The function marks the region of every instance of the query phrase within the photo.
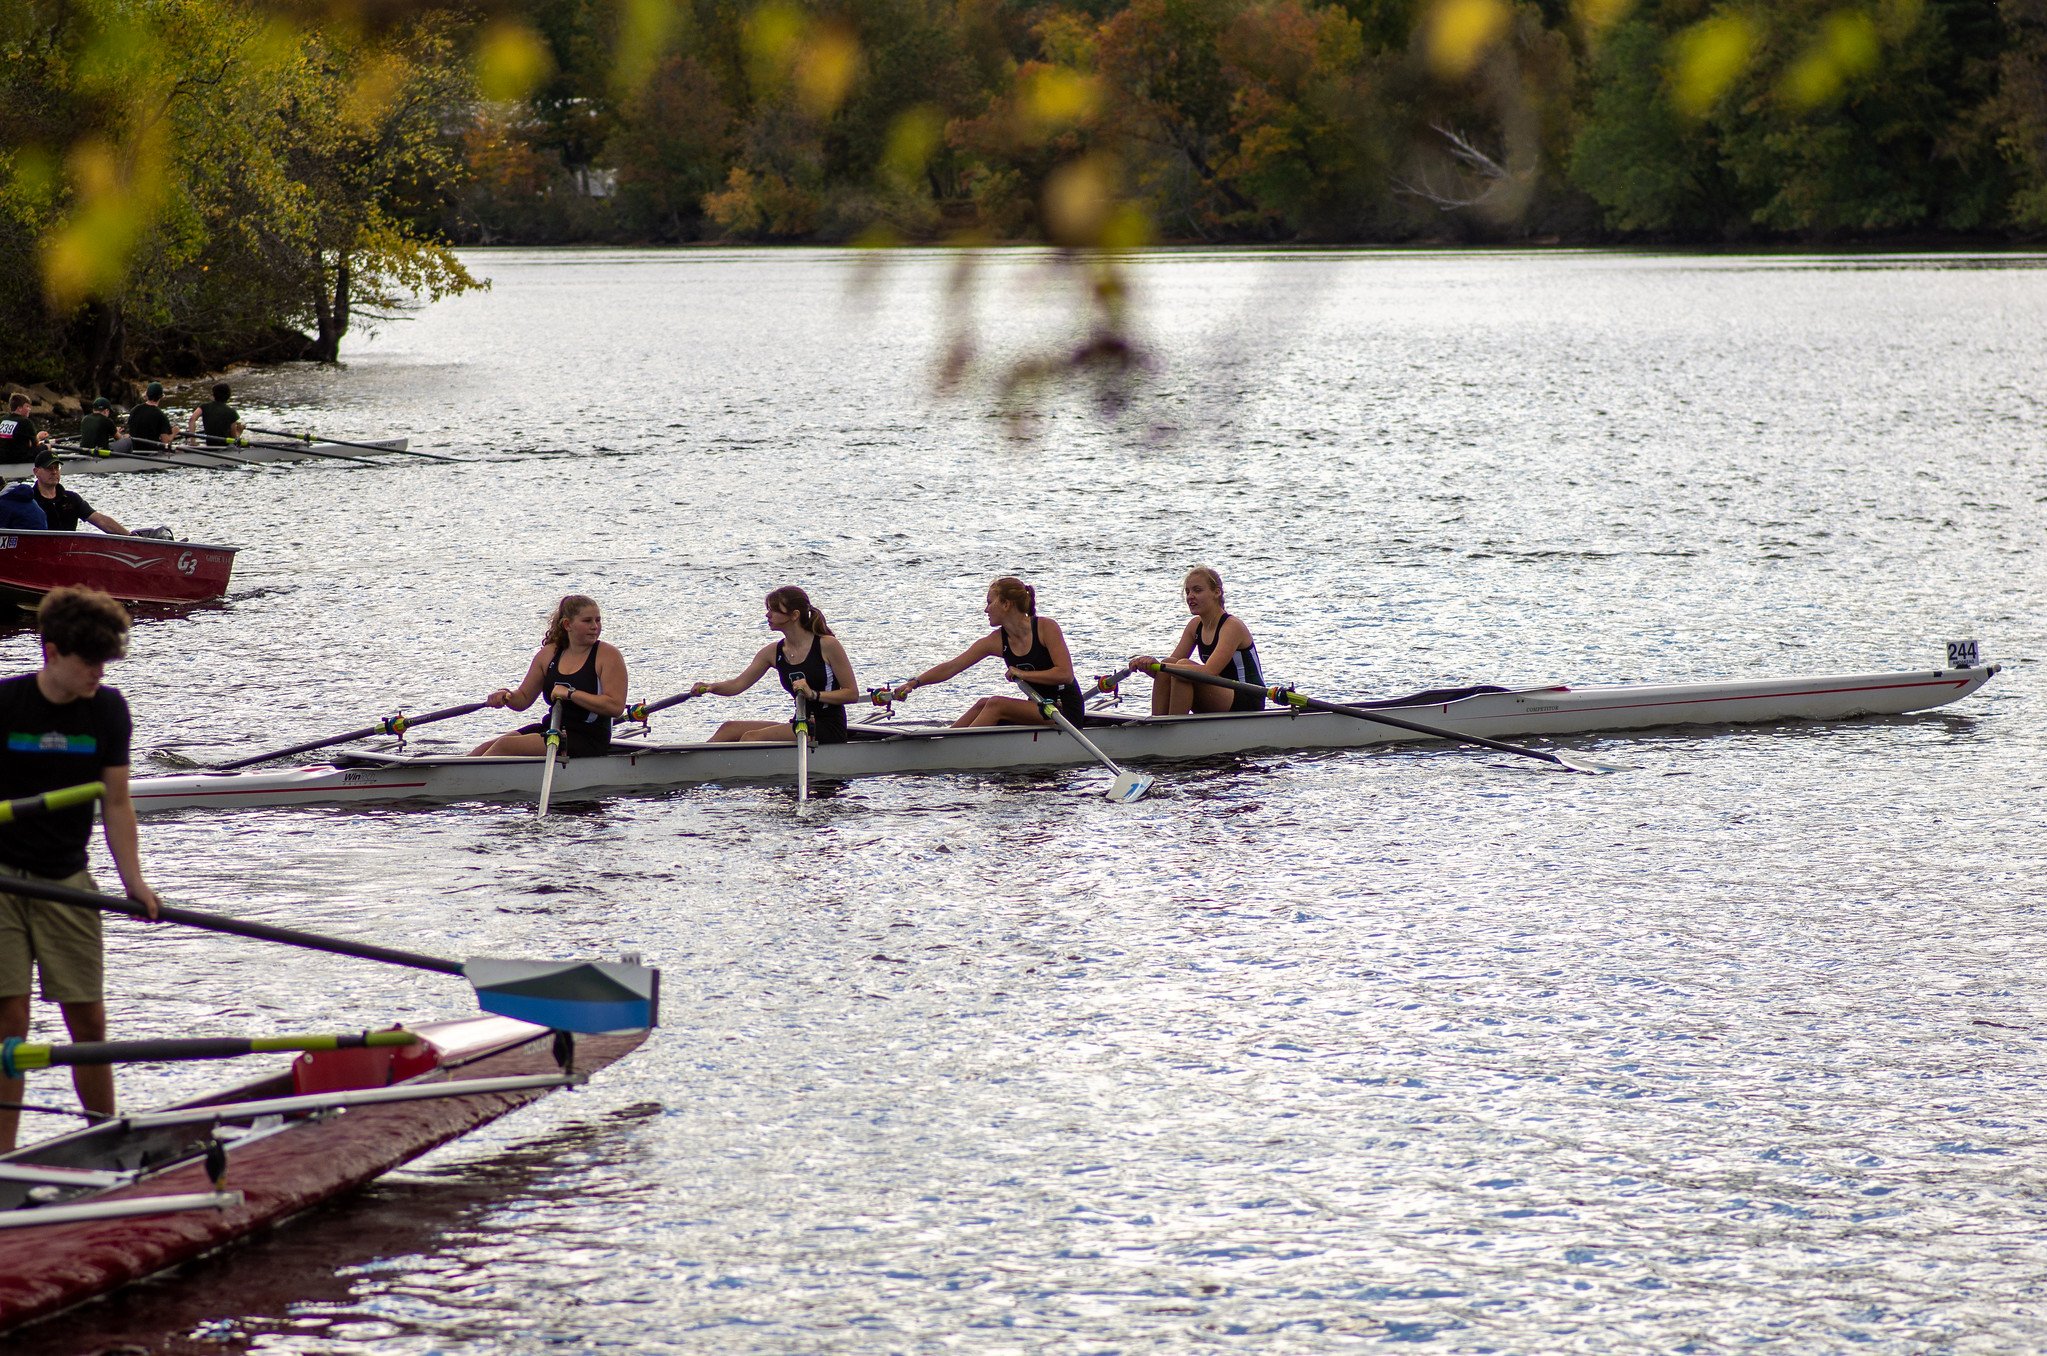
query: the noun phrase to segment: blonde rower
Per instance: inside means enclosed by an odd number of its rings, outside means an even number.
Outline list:
[[[809,702],[812,734],[818,744],[845,743],[848,737],[845,704],[860,697],[855,671],[846,650],[801,588],[785,585],[766,596],[766,623],[781,639],[761,649],[740,676],[720,682],[698,682],[692,693],[732,696],[749,690],[772,666],[786,691]],[[734,720],[723,723],[712,737],[712,742],[744,741],[794,743],[793,721]]]
[[[1264,680],[1254,640],[1243,622],[1225,610],[1223,584],[1217,571],[1200,564],[1189,571],[1183,582],[1184,598],[1192,616],[1167,662],[1168,672],[1177,667],[1262,686]],[[1154,679],[1152,711],[1156,715],[1262,710],[1266,702],[1263,693],[1246,693],[1163,675]],[[1130,667],[1145,671],[1157,661],[1147,654],[1131,658]],[[1198,654],[1198,662],[1183,662]]]
[[[628,677],[626,666],[617,648],[600,640],[603,625],[597,603],[584,595],[562,597],[548,623],[545,642],[535,654],[519,687],[498,689],[486,699],[489,705],[523,712],[542,696],[562,709],[563,746],[571,758],[607,753],[613,723],[624,711]],[[471,756],[536,756],[544,753],[546,723],[541,721],[477,746]]]
[[[903,683],[890,695],[894,701],[904,701],[913,690],[945,681],[987,658],[1002,657],[1007,676],[1054,700],[1068,719],[1078,726],[1083,718],[1084,700],[1075,678],[1070,654],[1057,621],[1037,614],[1034,588],[1006,575],[993,581],[986,596],[985,613],[993,630],[956,656]],[[957,727],[1005,724],[1036,725],[1049,724],[1035,702],[1019,697],[981,697],[953,724]]]

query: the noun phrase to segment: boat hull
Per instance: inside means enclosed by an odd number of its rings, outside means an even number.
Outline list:
[[[1991,667],[1740,682],[1574,688],[1561,686],[1500,691],[1439,702],[1384,707],[1388,714],[1451,731],[1495,738],[1551,737],[1694,724],[1769,723],[1908,713],[1945,705],[1971,694],[1998,671]],[[140,812],[361,803],[532,799],[543,771],[540,758],[389,757],[275,770],[145,777],[130,783],[134,803]],[[1277,710],[1182,717],[1121,717],[1089,728],[1089,737],[1118,762],[1198,758],[1273,751],[1353,748],[1427,738],[1412,732],[1338,715]],[[950,731],[940,726],[854,726],[860,736],[848,744],[819,746],[810,753],[809,774],[816,783],[885,774],[1016,769],[1088,763],[1091,756],[1058,729],[1022,726]],[[696,784],[793,779],[795,755],[788,745],[731,744],[621,745],[610,755],[569,760],[558,769],[551,796],[557,803]]]
[[[35,599],[55,588],[80,585],[98,589],[128,603],[191,604],[217,600],[226,594],[237,548],[86,531],[68,532],[19,530],[0,533],[0,591],[19,599]]]
[[[0,1332],[35,1321],[250,1235],[325,1201],[547,1093],[545,1088],[348,1108],[343,1114],[289,1121],[281,1129],[228,1142],[224,1188],[242,1193],[241,1203],[228,1208],[0,1230]],[[485,1017],[417,1027],[440,1051],[440,1067],[416,1081],[449,1082],[555,1072],[548,1030],[505,1018]],[[126,1131],[119,1121],[54,1138],[0,1158],[0,1165],[101,1169],[119,1164],[150,1131]],[[182,1164],[84,1199],[97,1203],[210,1191],[202,1162],[187,1158]],[[646,1032],[577,1038],[575,1068],[581,1074],[605,1067],[638,1046]],[[293,1077],[286,1073],[185,1105],[216,1105],[291,1094]]]
[[[397,452],[407,450],[409,439],[401,437],[364,440],[364,446],[315,442],[301,447],[255,446],[220,449],[233,458],[209,456],[202,448],[183,448],[159,457],[81,454],[64,458],[64,475],[152,472],[183,469],[233,469],[252,461],[265,463],[324,459],[329,456],[375,456],[379,452]],[[28,463],[0,463],[0,479],[23,479],[32,473]]]

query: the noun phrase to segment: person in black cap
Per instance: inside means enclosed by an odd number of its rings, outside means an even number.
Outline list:
[[[160,408],[164,393],[161,383],[150,382],[145,390],[145,403],[131,408],[128,417],[128,436],[134,447],[145,452],[168,450],[174,435],[174,427],[170,418]]]
[[[8,412],[5,417],[0,417],[0,461],[30,463],[48,438],[47,432],[38,431],[30,412],[30,398],[24,394],[17,393],[10,396]]]
[[[213,400],[194,409],[188,417],[187,433],[197,432],[203,421],[204,445],[215,446],[234,443],[242,435],[244,428],[237,411],[229,404],[231,389],[227,383],[216,383],[212,388]]]
[[[37,506],[42,509],[49,531],[78,531],[81,522],[88,522],[104,532],[117,535],[131,535],[130,530],[106,513],[95,511],[80,495],[61,484],[61,465],[55,450],[43,449],[33,463]]]
[[[118,433],[118,427],[112,414],[112,405],[106,397],[100,397],[94,401],[90,412],[82,419],[78,436],[79,445],[89,450],[102,451],[110,449]]]

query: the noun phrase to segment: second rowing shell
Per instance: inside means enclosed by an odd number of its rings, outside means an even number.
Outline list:
[[[342,457],[371,457],[380,452],[403,452],[410,442],[404,437],[365,440],[355,444],[316,442],[293,446],[261,445],[220,449],[221,455],[213,455],[205,448],[181,447],[175,451],[150,456],[66,454],[63,464],[66,475],[161,471],[179,469],[212,469],[233,468],[248,462],[281,462]],[[0,479],[12,480],[29,476],[33,471],[28,463],[0,463]]]
[[[1749,724],[1907,713],[1945,705],[1974,693],[1999,670],[1985,667],[1728,682],[1493,690],[1445,700],[1383,706],[1387,714],[1454,732],[1498,738],[1555,736],[1697,724]],[[541,782],[541,757],[361,756],[330,765],[144,777],[130,783],[134,805],[143,812],[409,801],[432,802],[532,799]],[[1070,736],[1050,727],[1005,726],[972,728],[858,724],[849,743],[816,747],[808,761],[811,778],[827,782],[868,775],[995,770],[1080,764],[1092,761]],[[1087,731],[1106,753],[1117,760],[1184,759],[1267,751],[1350,748],[1425,737],[1343,715],[1270,710],[1181,717],[1105,716]],[[794,759],[790,745],[743,743],[655,745],[622,741],[607,755],[570,759],[557,771],[552,798],[567,801],[709,783],[793,779]]]

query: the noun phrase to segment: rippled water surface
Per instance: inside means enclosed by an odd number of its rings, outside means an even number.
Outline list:
[[[1522,771],[1478,750],[1406,749],[1175,765],[1140,805],[1108,804],[1099,770],[872,780],[838,789],[798,822],[786,787],[699,788],[570,808],[540,828],[520,805],[179,815],[144,823],[154,879],[181,901],[448,954],[645,954],[664,968],[665,1025],[634,1058],[255,1245],[47,1326],[9,1350],[346,1353],[1324,1350],[1410,1341],[1438,1351],[2018,1351],[2047,1345],[2047,1169],[2042,1169],[2043,563],[2047,269],[2040,258],[1677,258],[1592,254],[1157,254],[1130,270],[1150,370],[1120,415],[1055,398],[1020,445],[982,397],[936,397],[931,378],[957,323],[998,359],[1074,341],[1069,283],[1036,254],[982,260],[969,320],[948,306],[949,258],[726,251],[477,254],[494,287],[354,344],[346,368],[244,374],[243,410],[349,437],[391,431],[468,460],[79,479],[96,507],[243,547],[228,606],[144,622],[120,671],[147,758],[217,758],[475,697],[519,676],[556,595],[593,593],[644,697],[735,672],[761,640],[760,595],[799,581],[829,614],[869,683],[911,674],[971,640],[988,578],[1023,573],[1092,672],[1177,634],[1181,571],[1214,563],[1276,678],[1343,697],[1457,682],[1676,680],[1935,667],[1946,638],[1977,635],[2005,673],[1940,714],[1783,729],[1694,729],[1570,741],[1640,769],[1601,779]],[[113,1011],[121,1034],[337,1028],[458,1014],[467,990],[435,976],[112,923]],[[720,716],[782,713],[768,691],[673,713],[658,733],[687,738]],[[124,1074],[133,1105],[218,1083],[219,1067]],[[991,668],[916,699],[946,713],[1000,683]],[[470,744],[509,723],[496,714],[422,732],[419,745]]]

